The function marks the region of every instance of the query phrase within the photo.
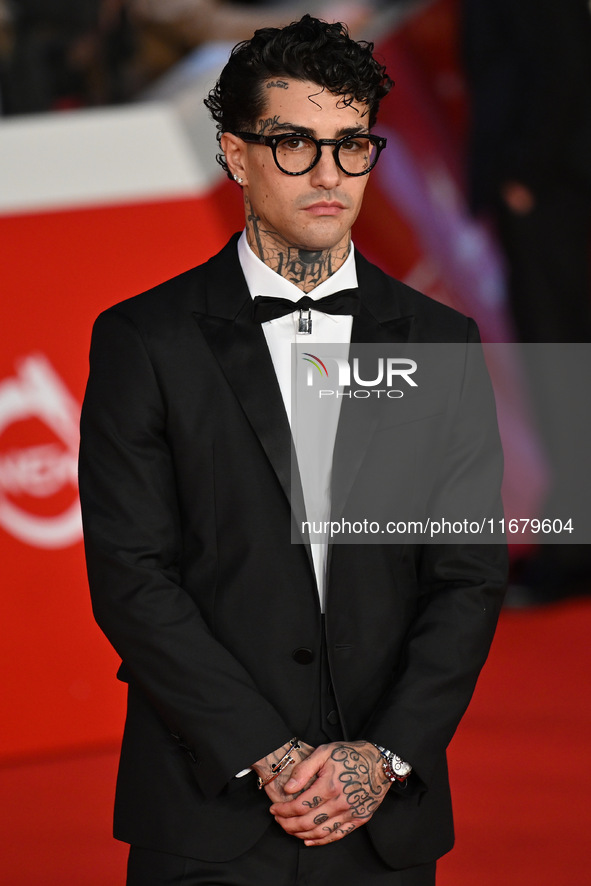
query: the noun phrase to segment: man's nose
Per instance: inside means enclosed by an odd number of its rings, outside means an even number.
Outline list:
[[[343,173],[337,165],[334,153],[334,147],[329,145],[323,145],[321,148],[321,157],[311,171],[311,183],[315,186],[329,189],[334,187],[340,183]]]

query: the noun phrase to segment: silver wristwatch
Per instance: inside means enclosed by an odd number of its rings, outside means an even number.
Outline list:
[[[380,753],[383,759],[383,765],[384,773],[391,782],[396,782],[404,785],[412,771],[412,766],[408,763],[402,760],[399,756],[388,750],[376,744],[375,746]]]

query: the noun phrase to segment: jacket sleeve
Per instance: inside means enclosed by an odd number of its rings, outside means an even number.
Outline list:
[[[193,598],[182,585],[181,566],[183,541],[176,489],[178,480],[166,432],[166,406],[152,361],[139,330],[126,315],[113,308],[99,317],[93,330],[89,379],[82,411],[79,477],[88,575],[95,618],[122,659],[130,678],[151,703],[170,731],[193,755],[197,780],[205,796],[214,797],[234,774],[283,744],[290,736],[289,726],[260,693],[245,668],[214,638]]]

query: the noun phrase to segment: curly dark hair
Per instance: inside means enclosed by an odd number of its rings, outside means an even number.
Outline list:
[[[373,56],[374,43],[364,41],[353,41],[344,23],[327,23],[307,14],[284,28],[264,28],[256,30],[252,38],[236,45],[215,86],[204,101],[218,127],[218,144],[224,131],[248,130],[265,111],[266,97],[263,83],[270,78],[291,78],[302,81],[310,81],[325,88],[335,95],[342,95],[344,105],[355,101],[369,105],[369,129],[375,124],[381,99],[388,93],[393,84],[384,67]],[[223,153],[217,155],[217,160],[231,179]]]

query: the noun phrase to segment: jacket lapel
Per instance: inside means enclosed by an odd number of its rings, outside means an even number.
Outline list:
[[[296,525],[301,526],[305,518],[302,490],[297,473],[292,477],[292,471],[297,471],[291,432],[280,389],[261,325],[252,319],[252,301],[239,263],[236,246],[237,237],[233,237],[224,250],[207,262],[205,286],[206,303],[203,310],[192,312],[207,343],[220,366],[241,407],[260,442],[290,504]]]

